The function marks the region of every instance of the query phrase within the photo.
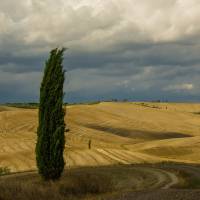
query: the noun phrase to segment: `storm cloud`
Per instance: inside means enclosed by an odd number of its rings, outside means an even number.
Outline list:
[[[198,101],[200,97],[200,28],[198,24],[200,17],[200,0],[139,0],[60,0],[56,1],[50,0],[15,0],[0,1],[0,102],[15,101],[37,101],[44,63],[48,56],[48,52],[53,48],[63,46],[68,48],[65,55],[65,67],[67,71],[65,88],[67,101],[77,101],[107,99],[113,98],[139,100],[162,99],[188,101]]]

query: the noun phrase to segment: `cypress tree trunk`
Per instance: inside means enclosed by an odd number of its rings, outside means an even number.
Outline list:
[[[63,54],[65,50],[64,48],[60,49],[54,49],[50,52],[50,56],[46,63],[43,79],[41,84],[40,93],[39,118],[39,124],[37,132],[36,155],[37,166],[40,175],[46,180],[54,180],[58,179],[61,175],[64,168],[64,161],[63,154],[65,143],[64,130],[65,132],[65,125],[64,120],[65,112],[63,108],[63,99],[64,95],[63,91],[64,77],[64,72],[62,63],[63,61]]]

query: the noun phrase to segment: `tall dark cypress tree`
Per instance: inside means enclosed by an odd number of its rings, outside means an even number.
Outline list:
[[[46,61],[46,65],[43,78],[41,85],[40,92],[39,119],[39,123],[37,133],[36,158],[39,174],[46,180],[54,180],[59,179],[61,175],[64,168],[64,161],[63,154],[65,143],[64,130],[65,132],[65,123],[64,121],[65,111],[63,108],[63,102],[64,92],[63,94],[64,75],[65,71],[63,69],[63,54],[65,50],[64,48],[60,49],[56,48],[51,51],[49,59]]]

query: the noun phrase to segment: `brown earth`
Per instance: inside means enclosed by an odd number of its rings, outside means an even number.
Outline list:
[[[199,200],[200,198],[200,190],[155,190],[151,191],[142,191],[128,193],[117,196],[108,199],[111,200]]]

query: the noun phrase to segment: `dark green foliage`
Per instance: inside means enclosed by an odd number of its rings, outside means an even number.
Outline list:
[[[2,167],[4,168],[0,167],[0,176],[5,175],[11,174],[10,173],[10,169],[6,167]]]
[[[65,112],[63,108],[63,100],[64,92],[63,94],[64,75],[63,64],[62,66],[63,58],[63,54],[65,50],[64,48],[62,49],[56,49],[52,50],[50,54],[50,58],[46,61],[46,65],[43,79],[41,84],[40,93],[39,116],[39,124],[37,132],[36,157],[37,164],[40,175],[46,180],[55,180],[59,178],[64,168],[64,161],[63,154],[65,142],[64,131],[65,133],[65,125],[64,120]]]

